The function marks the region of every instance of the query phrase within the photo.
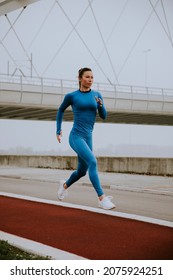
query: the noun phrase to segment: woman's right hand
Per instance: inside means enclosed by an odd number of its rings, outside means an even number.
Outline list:
[[[58,133],[56,136],[57,136],[57,138],[58,142],[61,143],[62,134],[62,130],[59,135]]]

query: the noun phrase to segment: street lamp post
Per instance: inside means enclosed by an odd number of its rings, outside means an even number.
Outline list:
[[[148,70],[148,53],[152,50],[150,49],[145,49],[147,50],[143,50],[143,52],[145,55],[145,87],[147,87],[147,80],[148,76],[147,78]]]

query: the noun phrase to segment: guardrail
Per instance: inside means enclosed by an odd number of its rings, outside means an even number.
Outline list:
[[[13,103],[48,106],[57,106],[61,104],[63,97],[66,93],[74,91],[78,88],[78,81],[58,79],[32,77],[14,76],[9,76],[4,74],[0,74],[0,99],[1,103]],[[100,91],[104,99],[106,107],[110,111],[120,111],[156,113],[164,113],[173,114],[173,89],[166,89],[150,87],[133,86],[123,85],[114,85],[103,83],[93,83],[92,89]]]
[[[4,74],[0,74],[0,87],[5,83],[18,85],[21,91],[25,89],[27,85],[33,86],[37,86],[37,88],[38,92],[42,92],[46,91],[44,89],[48,90],[48,88],[57,88],[61,89],[61,93],[64,94],[68,92],[64,92],[63,88],[70,88],[75,90],[78,86],[78,81],[61,79],[31,77],[17,76],[18,75],[12,76]],[[95,90],[102,91],[100,92],[105,92],[108,94],[107,97],[112,97],[114,92],[114,96],[116,97],[116,93],[120,93],[118,92],[134,95],[132,94],[137,94],[142,95],[140,94],[150,95],[171,96],[173,96],[173,89],[168,89],[153,87],[147,87],[128,85],[118,85],[114,84],[102,83],[95,82],[92,87]]]

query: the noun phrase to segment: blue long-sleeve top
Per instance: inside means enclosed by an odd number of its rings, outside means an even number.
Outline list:
[[[59,108],[57,112],[56,121],[57,127],[56,134],[59,135],[62,129],[62,127],[61,129],[64,112],[69,106],[72,106],[72,108],[74,116],[74,121],[73,125],[72,132],[79,134],[88,135],[92,134],[96,118],[97,112],[98,110],[99,116],[103,119],[105,119],[107,114],[104,102],[101,107],[100,105],[96,100],[96,98],[100,98],[103,101],[101,94],[99,92],[92,90],[85,92],[83,92],[79,90],[78,90],[71,93],[66,94],[62,103]]]

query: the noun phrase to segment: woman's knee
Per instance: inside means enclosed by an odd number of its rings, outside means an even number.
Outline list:
[[[79,170],[77,171],[78,173],[79,178],[80,177],[84,177],[86,175],[87,171],[88,170]]]
[[[94,157],[93,157],[90,162],[89,164],[89,168],[96,168],[97,166],[97,159]]]

